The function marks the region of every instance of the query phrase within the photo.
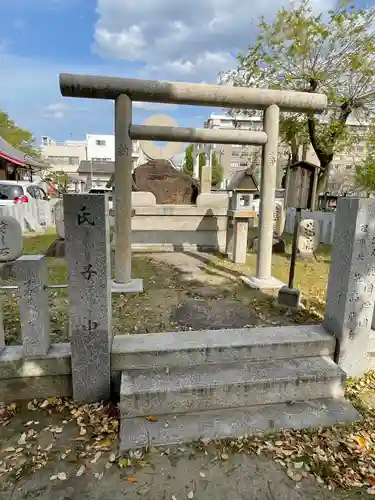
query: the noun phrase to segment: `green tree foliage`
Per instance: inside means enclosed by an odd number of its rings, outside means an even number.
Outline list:
[[[35,140],[32,134],[28,131],[17,126],[14,121],[10,119],[7,113],[1,110],[0,111],[0,135],[6,142],[30,156],[38,157],[40,156],[39,151],[35,148],[34,144]]]
[[[212,185],[215,186],[219,186],[223,179],[223,168],[221,164],[219,163],[216,152],[214,151],[212,155]]]
[[[223,176],[223,169],[217,158],[216,152],[213,152],[212,159],[212,185],[215,186],[221,183]],[[185,150],[185,157],[182,171],[189,176],[193,177],[194,171],[193,145],[189,145]],[[202,166],[206,165],[206,158],[204,153],[199,153],[199,174],[200,176]]]
[[[185,150],[185,155],[182,172],[192,177],[194,172],[194,168],[193,149],[193,145],[189,145]]]
[[[323,93],[328,96],[329,108],[322,116],[311,113],[307,116],[298,114],[289,113],[282,116],[282,121],[288,118],[289,122],[281,126],[282,139],[289,143],[294,136],[301,145],[305,140],[306,134],[321,164],[319,189],[325,184],[331,162],[335,153],[351,139],[347,136],[346,121],[352,112],[364,118],[375,110],[375,34],[373,29],[375,16],[375,8],[356,8],[354,2],[348,1],[327,13],[317,15],[313,10],[311,0],[300,0],[290,6],[279,10],[273,23],[268,24],[264,18],[260,18],[259,26],[260,34],[246,52],[238,55],[238,66],[236,70],[232,70],[221,74],[221,82],[236,85]]]
[[[366,156],[362,163],[356,167],[355,180],[355,185],[359,190],[364,191],[368,193],[375,193],[375,131],[373,127],[371,127],[371,133],[369,134],[367,147],[368,151]]]

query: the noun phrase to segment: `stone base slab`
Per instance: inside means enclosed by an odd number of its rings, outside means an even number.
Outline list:
[[[292,289],[287,286],[284,286],[279,290],[277,304],[282,307],[290,309],[297,310],[300,308],[300,290],[295,288]]]
[[[111,289],[112,293],[142,293],[143,291],[143,280],[141,279],[132,279],[130,282],[126,283],[118,283],[113,280],[112,279],[111,285]]]
[[[157,422],[150,422],[143,418],[122,419],[121,423],[120,440],[120,452],[143,447],[170,445],[176,445],[201,439],[225,439],[248,435],[258,434],[262,432],[275,432],[285,429],[296,429],[325,427],[337,424],[343,424],[363,419],[350,403],[343,399],[328,398],[302,402],[262,405],[244,408],[233,408],[184,414],[161,416]]]
[[[281,289],[286,284],[276,278],[271,276],[270,278],[266,279],[261,279],[255,276],[247,276],[243,275],[240,279],[247,285],[252,288],[257,289]]]

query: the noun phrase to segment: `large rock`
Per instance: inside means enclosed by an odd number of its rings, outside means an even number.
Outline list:
[[[155,196],[157,204],[195,204],[199,191],[199,183],[187,175],[175,169],[169,161],[165,160],[151,160],[147,163],[136,168],[133,175],[134,182],[133,189],[139,191],[147,191],[153,193]]]

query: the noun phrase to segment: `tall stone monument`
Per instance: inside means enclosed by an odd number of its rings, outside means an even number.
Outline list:
[[[111,297],[110,254],[108,200],[105,195],[87,194],[66,194],[64,200],[65,242],[69,281],[70,317],[72,360],[73,397],[77,402],[86,403],[103,400],[108,400],[110,396],[110,368],[111,332]]]
[[[368,357],[368,346],[374,309],[375,295],[375,199],[355,198],[344,198],[339,198],[336,216],[335,234],[333,243],[324,322],[324,327],[337,338],[336,362],[340,365],[349,376],[362,375],[366,369]]]

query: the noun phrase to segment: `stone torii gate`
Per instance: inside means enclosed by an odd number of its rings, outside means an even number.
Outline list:
[[[247,283],[254,288],[279,288],[280,282],[271,276],[273,225],[273,210],[276,181],[280,110],[300,112],[323,111],[327,106],[327,97],[323,94],[202,84],[182,83],[86,75],[60,74],[60,89],[63,96],[82,98],[111,99],[115,101],[115,184],[116,227],[115,276],[114,291],[136,291],[137,286],[131,275],[131,225],[132,165],[132,140],[146,140],[197,143],[237,144],[242,145],[263,145],[262,158],[259,225],[259,242],[257,260],[256,275],[247,279]],[[264,110],[263,131],[219,130],[210,129],[139,125],[132,125],[132,101],[191,105],[228,108]]]

